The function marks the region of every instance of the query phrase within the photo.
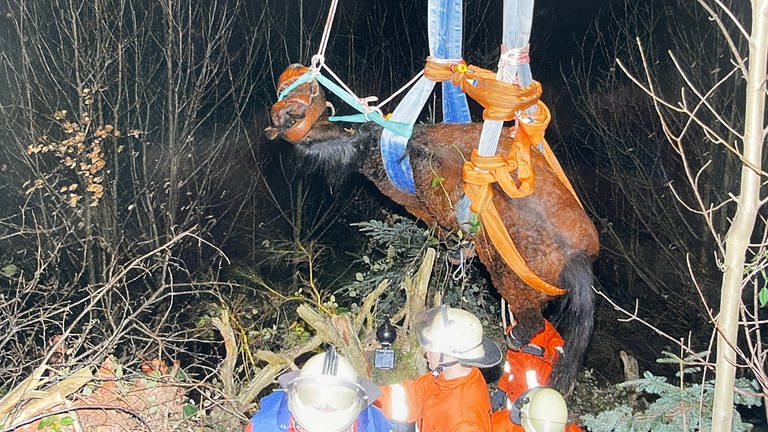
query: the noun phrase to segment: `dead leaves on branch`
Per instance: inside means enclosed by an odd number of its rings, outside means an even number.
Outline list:
[[[49,154],[54,156],[58,162],[57,167],[66,169],[74,174],[74,179],[62,180],[65,184],[59,185],[58,190],[65,198],[69,206],[75,208],[85,196],[90,206],[97,206],[104,195],[105,191],[103,184],[104,178],[103,171],[107,163],[104,148],[109,145],[115,146],[114,152],[119,153],[124,147],[117,144],[117,140],[122,137],[121,131],[111,124],[93,125],[89,108],[93,105],[94,91],[85,87],[80,93],[81,103],[87,109],[73,117],[65,110],[59,110],[52,114],[60,132],[58,138],[47,135],[41,136],[36,143],[29,145],[26,150],[28,155],[38,155]],[[46,182],[41,179],[35,179],[25,193],[29,194],[45,186]],[[140,131],[132,130],[127,134],[134,138],[140,137]]]

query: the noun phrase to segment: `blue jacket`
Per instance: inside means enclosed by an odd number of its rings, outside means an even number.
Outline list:
[[[261,408],[252,418],[250,422],[252,432],[284,432],[288,431],[291,416],[288,409],[287,396],[285,390],[278,390],[260,400],[260,404]],[[390,423],[378,408],[370,405],[358,415],[357,423],[357,432],[390,432],[392,427]]]

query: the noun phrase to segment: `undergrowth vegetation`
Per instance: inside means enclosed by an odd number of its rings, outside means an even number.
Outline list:
[[[642,431],[679,432],[712,430],[710,415],[713,402],[714,378],[701,382],[701,368],[687,364],[692,359],[682,359],[670,353],[665,353],[665,357],[658,360],[659,363],[674,366],[679,370],[675,375],[676,382],[670,382],[669,378],[646,371],[641,378],[632,379],[616,385],[615,389],[627,395],[627,403],[618,403],[613,397],[608,401],[611,407],[603,406],[593,414],[585,414],[580,417],[591,432],[619,432]],[[742,377],[736,380],[735,397],[734,403],[736,407],[752,408],[762,406],[762,400],[757,382]],[[734,410],[733,431],[752,431],[753,425],[743,420],[738,410]]]
[[[462,260],[460,253],[471,253],[471,244],[460,240],[462,233],[453,233],[444,240],[439,240],[433,229],[422,227],[411,219],[395,216],[383,221],[373,220],[353,224],[368,238],[367,246],[358,261],[359,270],[355,274],[355,280],[342,285],[336,293],[348,297],[349,306],[353,311],[358,305],[358,299],[362,298],[383,280],[390,280],[394,286],[400,285],[405,277],[416,269],[426,248],[433,247],[439,250],[438,261],[433,273],[432,282],[427,297],[430,304],[446,304],[472,311],[489,329],[499,322],[498,295],[494,292],[487,279],[479,275],[472,256]],[[403,306],[404,298],[400,296],[387,296],[377,303],[377,309],[381,314],[392,315]],[[459,256],[459,261],[450,259]]]

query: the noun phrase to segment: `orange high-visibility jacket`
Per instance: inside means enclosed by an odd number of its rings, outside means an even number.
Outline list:
[[[514,423],[510,420],[510,414],[509,410],[505,409],[504,410],[500,410],[493,413],[492,424],[493,432],[525,432],[523,427]],[[565,428],[565,432],[583,432],[581,428],[573,423],[568,423]]]
[[[507,349],[503,373],[498,384],[498,388],[506,393],[510,401],[514,401],[521,395],[530,388],[547,385],[554,364],[559,357],[563,350],[564,340],[551,323],[545,320],[545,326],[543,330],[534,336],[524,350]],[[532,353],[541,348],[541,355]]]
[[[414,380],[405,381],[395,385],[383,386],[381,395],[374,404],[380,407],[386,416],[393,421],[408,422],[415,422],[420,432],[491,432],[490,401],[486,382],[478,368],[474,368],[466,377],[447,380],[441,375],[435,376],[431,373],[425,374]]]

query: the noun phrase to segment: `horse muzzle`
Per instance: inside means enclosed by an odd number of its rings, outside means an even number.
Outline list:
[[[298,143],[307,135],[312,127],[322,114],[326,106],[326,100],[318,82],[312,79],[295,87],[286,97],[275,103],[271,109],[271,116],[272,126],[264,130],[268,139],[274,139],[279,136],[293,143]],[[297,64],[291,64],[278,78],[277,87],[278,95],[309,71],[307,67]]]

